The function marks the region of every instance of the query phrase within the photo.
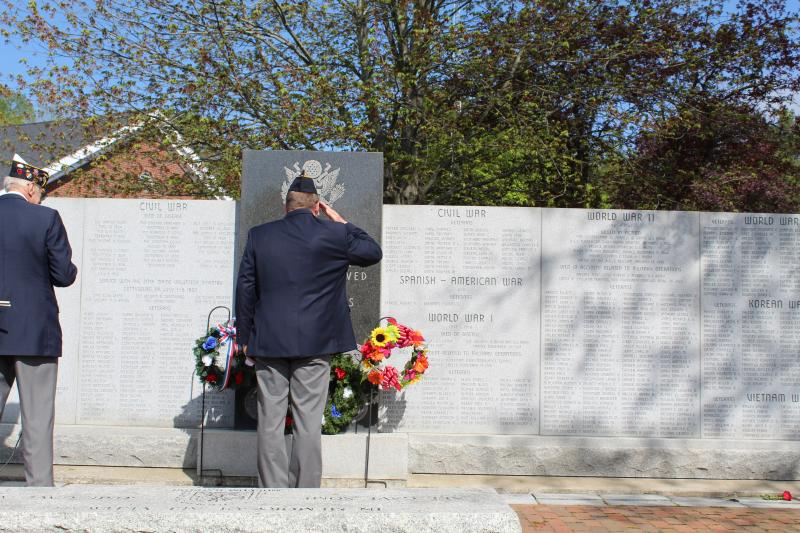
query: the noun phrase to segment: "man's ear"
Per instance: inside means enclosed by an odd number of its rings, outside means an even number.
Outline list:
[[[320,204],[318,200],[311,209],[312,213],[316,216],[319,216],[320,208]]]

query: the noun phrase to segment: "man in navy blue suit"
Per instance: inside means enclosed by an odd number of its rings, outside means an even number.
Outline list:
[[[53,427],[58,358],[62,355],[62,338],[54,286],[65,287],[73,284],[78,270],[71,260],[71,249],[65,228],[57,211],[40,205],[48,177],[46,172],[15,160],[10,175],[4,178],[5,195],[0,196],[0,418],[12,385],[16,379],[20,399],[22,430],[22,447],[26,481],[29,486],[53,486]]]
[[[350,265],[365,266],[376,264],[382,257],[381,247],[367,233],[347,221],[332,208],[320,200],[313,180],[302,175],[293,181],[287,194],[284,218],[250,229],[239,271],[236,294],[237,338],[247,355],[256,361],[258,401],[258,461],[259,485],[263,487],[319,487],[321,482],[321,423],[327,396],[330,356],[336,353],[353,350],[356,345],[346,293],[346,273]],[[294,424],[291,456],[287,453],[284,435],[284,423],[288,402],[291,402]],[[329,220],[318,218],[321,211]]]

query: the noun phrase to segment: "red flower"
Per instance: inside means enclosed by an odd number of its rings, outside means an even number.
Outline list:
[[[415,345],[421,344],[425,340],[421,333],[422,332],[420,332],[416,330],[412,330],[409,337],[412,343]]]
[[[346,372],[342,369],[339,367],[334,367],[334,372],[338,380],[342,380],[346,377]]]
[[[293,425],[293,421],[292,417],[288,416],[286,416],[285,419],[285,427],[289,427]]]
[[[376,370],[372,370],[368,375],[367,378],[369,382],[375,385],[379,385],[381,382],[383,376],[380,372]]]
[[[376,350],[366,355],[367,359],[375,363],[378,363],[384,359],[384,353],[382,350],[376,349]]]
[[[235,374],[234,379],[236,384],[239,385],[244,381],[244,373],[240,371]]]
[[[216,383],[217,381],[217,375],[215,374],[208,374],[206,377],[206,382],[211,383]]]
[[[791,501],[792,499],[792,494],[787,490],[788,491],[784,491],[782,496],[784,501]]]
[[[371,342],[368,341],[358,347],[361,354],[365,356],[372,352],[374,348],[371,343]]]

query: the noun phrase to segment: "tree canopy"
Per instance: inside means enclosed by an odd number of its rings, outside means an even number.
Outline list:
[[[787,110],[800,90],[798,19],[783,0],[745,1],[730,9],[727,2],[708,0],[511,0],[340,0],[297,2],[260,0],[31,0],[24,9],[8,3],[5,25],[16,39],[42,42],[54,57],[70,58],[70,69],[58,62],[32,73],[29,90],[62,112],[97,117],[158,110],[204,158],[223,186],[235,195],[242,148],[375,150],[385,154],[385,201],[393,203],[421,203],[800,211],[798,123]]]
[[[17,92],[4,85],[0,85],[0,126],[23,124],[31,121],[35,119],[35,113],[33,105],[25,96]]]

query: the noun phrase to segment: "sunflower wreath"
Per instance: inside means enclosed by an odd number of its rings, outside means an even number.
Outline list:
[[[245,355],[237,349],[236,340],[236,329],[232,321],[209,328],[207,333],[196,340],[193,351],[196,362],[195,371],[200,381],[214,390],[220,391],[229,388],[249,387],[255,383],[255,372],[254,368],[246,364]]]
[[[428,350],[423,336],[420,332],[399,323],[392,317],[381,318],[387,322],[385,326],[380,325],[372,330],[371,334],[359,348],[361,356],[361,367],[366,379],[372,386],[382,390],[394,389],[398,391],[421,380],[428,367]],[[387,364],[386,360],[391,356],[395,349],[403,349],[411,347],[411,356],[402,368],[402,373],[394,366]]]

